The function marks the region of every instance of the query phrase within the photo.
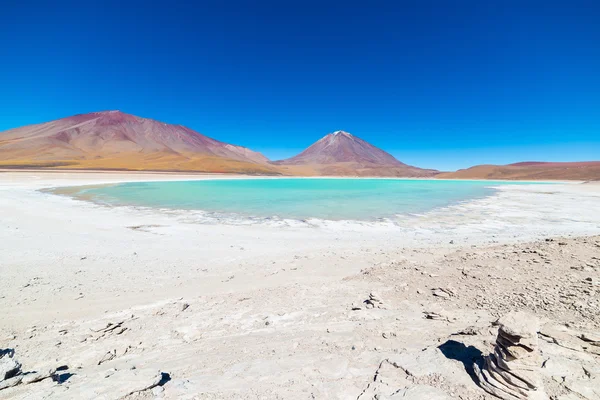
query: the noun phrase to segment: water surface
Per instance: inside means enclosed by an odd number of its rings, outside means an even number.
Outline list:
[[[115,206],[137,206],[184,210],[200,210],[221,215],[292,219],[361,220],[369,221],[392,218],[398,215],[422,213],[438,208],[491,195],[497,186],[509,184],[525,184],[521,182],[426,180],[392,179],[312,179],[283,178],[279,179],[225,179],[211,180],[125,183],[110,185],[63,188],[55,189],[55,193],[72,195],[77,198]]]

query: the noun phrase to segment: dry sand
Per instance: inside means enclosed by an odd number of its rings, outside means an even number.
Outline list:
[[[47,187],[129,181],[175,179],[209,179],[214,176],[116,173],[0,172],[0,311],[0,349],[12,348],[24,371],[43,371],[63,366],[53,378],[0,390],[0,399],[153,399],[385,399],[491,399],[473,380],[471,364],[491,350],[497,330],[491,323],[512,309],[534,312],[542,321],[541,344],[544,383],[548,394],[562,400],[600,399],[600,347],[584,340],[600,330],[600,184],[505,186],[495,196],[406,218],[398,224],[307,221],[281,221],[246,224],[205,219],[202,215],[131,208],[110,208],[37,191]]]

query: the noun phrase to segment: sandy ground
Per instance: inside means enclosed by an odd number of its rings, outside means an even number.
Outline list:
[[[494,196],[406,218],[396,224],[310,221],[275,221],[247,224],[206,219],[200,214],[129,208],[110,208],[37,191],[48,187],[128,181],[178,179],[210,179],[214,176],[168,174],[0,172],[0,310],[0,349],[12,348],[24,371],[43,371],[63,366],[51,379],[1,390],[0,398],[113,399],[125,398],[206,399],[396,399],[490,399],[471,378],[473,361],[489,351],[497,329],[491,323],[510,310],[527,310],[540,317],[544,381],[548,394],[560,400],[600,399],[600,358],[596,349],[579,339],[582,333],[600,331],[600,184],[506,186]],[[380,299],[372,309],[364,301],[370,298]]]

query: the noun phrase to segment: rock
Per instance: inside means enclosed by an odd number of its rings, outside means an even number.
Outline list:
[[[56,374],[56,369],[54,368],[50,369],[45,372],[36,372],[24,374],[23,377],[22,383],[25,384],[35,383],[51,377]]]
[[[383,301],[379,295],[374,292],[371,292],[368,299],[364,300],[363,302],[368,309],[377,308],[379,308],[384,309],[385,307]]]
[[[452,290],[443,288],[436,288],[432,289],[432,294],[437,297],[448,299],[453,296],[454,296],[454,292]]]
[[[7,380],[21,374],[21,365],[14,357],[14,350],[10,349],[0,350],[0,382]]]
[[[450,298],[450,295],[445,292],[438,289],[434,289],[432,292],[433,295],[437,297],[446,298]]]
[[[579,335],[580,339],[593,345],[600,346],[600,333],[584,332]]]
[[[565,385],[570,391],[578,394],[582,397],[587,400],[595,400],[600,398],[600,382],[596,379],[578,380],[574,380],[568,379],[565,383]]]
[[[0,352],[0,390],[20,384],[23,377],[21,369],[21,365],[14,357],[14,349],[2,349]]]
[[[0,380],[0,390],[8,388],[20,384],[23,378],[23,375],[18,375],[11,378],[4,380]]]
[[[441,320],[445,321],[450,322],[449,318],[441,313],[440,312],[432,311],[425,311],[423,313],[426,319],[437,320]]]
[[[584,352],[584,347],[582,346],[587,343],[572,335],[562,326],[558,326],[546,325],[540,331],[540,336],[544,339],[559,346],[572,350]]]
[[[548,398],[543,390],[540,370],[541,364],[541,358],[538,346],[537,335],[539,323],[535,316],[522,312],[513,312],[506,315],[497,321],[499,326],[494,353],[484,357],[484,365],[474,364],[474,370],[481,387],[490,394],[505,400],[533,399],[540,400]]]
[[[371,301],[378,302],[382,302],[381,298],[382,297],[377,294],[378,293],[372,292],[369,294],[369,298]]]
[[[38,372],[36,371],[23,373],[20,363],[14,359],[14,350],[10,349],[5,350],[0,350],[0,389],[3,389],[21,384],[29,384],[38,382],[51,377],[55,376],[57,369],[55,368],[47,369],[43,372]]]
[[[498,320],[499,328],[504,334],[512,337],[525,339],[532,338],[536,338],[539,327],[539,323],[535,317],[525,312],[513,312],[506,315]]]
[[[0,342],[7,342],[16,339],[16,335],[14,334],[7,334],[7,335],[1,338],[0,337]]]
[[[156,376],[150,381],[149,379],[146,384],[142,381],[135,383],[137,382],[132,382],[132,384],[137,385],[139,386],[135,389],[127,393],[126,396],[132,395],[132,394],[155,388],[156,387],[160,384],[163,379],[163,375],[164,374],[159,371],[158,371]]]
[[[116,329],[121,327],[125,321],[120,321],[116,323],[109,322],[104,326],[96,329],[92,329],[93,332],[108,333],[113,331]]]
[[[480,333],[479,329],[473,326],[469,326],[455,333],[454,335],[479,335]]]
[[[98,361],[98,365],[100,365],[115,358],[116,356],[116,348],[115,350],[109,351]]]
[[[161,394],[163,391],[164,393],[164,388],[161,386],[157,386],[152,389],[152,392],[155,396]]]
[[[435,304],[431,304],[429,308],[423,311],[423,313],[426,319],[434,320],[438,320],[451,322],[457,319],[448,311],[441,306]]]
[[[79,398],[100,399],[119,399],[126,398],[139,392],[149,391],[166,383],[170,378],[168,374],[152,368],[137,368],[135,369],[123,369],[111,370],[109,374],[105,372],[94,377],[89,377],[85,384],[89,388],[93,388],[93,397],[89,395],[77,397]],[[74,383],[70,390],[87,390],[82,387],[77,387]],[[110,376],[104,379],[105,374]]]

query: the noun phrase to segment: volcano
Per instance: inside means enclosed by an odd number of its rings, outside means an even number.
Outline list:
[[[438,171],[419,168],[402,163],[390,154],[355,136],[345,131],[336,131],[325,136],[297,155],[288,159],[277,161],[272,163],[281,167],[285,173],[297,175],[363,176],[417,177],[426,177],[435,175]]]

